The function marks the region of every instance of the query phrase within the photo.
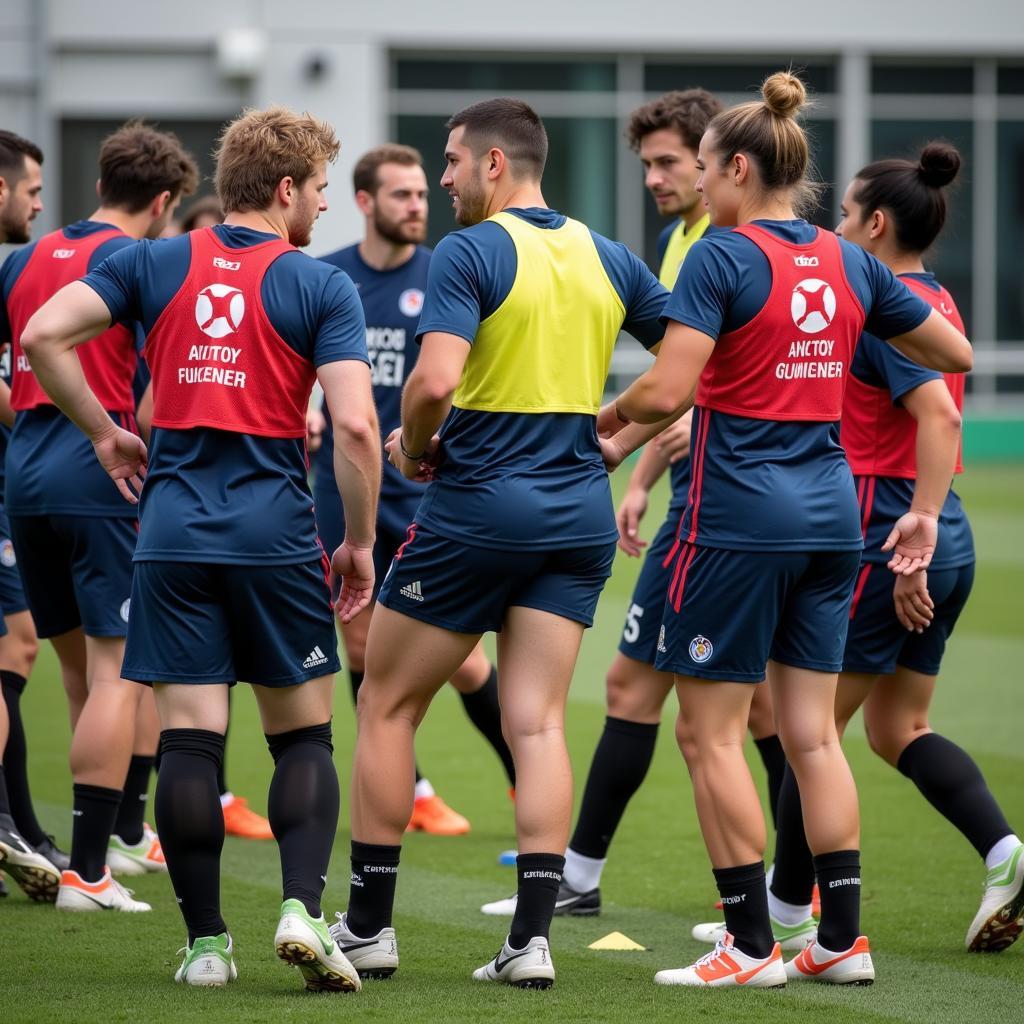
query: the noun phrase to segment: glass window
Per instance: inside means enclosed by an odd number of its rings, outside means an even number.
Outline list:
[[[954,94],[971,93],[974,89],[974,70],[970,63],[953,63],[940,65],[915,63],[911,61],[896,63],[889,61],[875,61],[872,70],[872,92],[884,94]]]
[[[645,68],[644,85],[646,91],[660,93],[676,89],[702,87],[712,92],[735,93],[751,92],[756,95],[764,79],[780,69],[792,67],[814,93],[831,93],[836,91],[836,73],[834,64],[820,59],[804,61],[790,56],[770,58],[753,63],[734,64],[728,63],[713,64],[702,62],[648,63]]]
[[[878,121],[872,123],[872,159],[892,157],[916,158],[924,144],[933,139],[944,138],[957,146],[964,160],[959,177],[947,193],[948,209],[946,225],[932,249],[925,257],[925,263],[952,294],[962,314],[969,334],[972,326],[972,254],[973,232],[972,199],[973,126],[971,122],[955,121]]]
[[[997,71],[998,92],[1002,94],[1015,95],[1024,95],[1024,65],[1016,64],[1001,64]]]
[[[67,120],[61,122],[61,160],[60,175],[61,223],[66,224],[87,216],[97,208],[95,185],[98,174],[98,153],[103,139],[122,125],[125,119]],[[197,162],[201,176],[197,194],[212,194],[215,165],[212,153],[225,122],[218,120],[161,120],[156,124],[160,129],[174,132]]]
[[[399,89],[454,89],[474,91],[517,92],[533,90],[566,91],[591,91],[614,90],[616,86],[616,64],[610,61],[577,61],[561,59],[557,62],[505,58],[470,60],[448,57],[428,59],[398,57],[394,66],[395,83]]]
[[[544,197],[550,206],[582,221],[595,230],[610,237],[615,238],[616,147],[620,144],[615,120],[608,118],[558,118],[544,117],[549,139],[549,155],[543,183]],[[456,226],[451,213],[451,201],[439,183],[444,168],[443,153],[447,133],[444,127],[448,114],[436,116],[400,116],[396,119],[397,141],[414,146],[423,154],[430,190],[432,213],[429,223],[428,244],[433,245]]]
[[[997,211],[997,313],[996,317],[997,339],[1024,341],[1024,265],[1021,260],[1021,244],[1024,237],[1024,122],[1002,122],[998,130]]]

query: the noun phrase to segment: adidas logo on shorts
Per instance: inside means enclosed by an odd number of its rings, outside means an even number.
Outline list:
[[[409,599],[421,602],[424,600],[420,581],[416,581],[401,588],[400,594]]]
[[[314,668],[327,663],[328,658],[317,644],[314,648],[302,663],[304,669]]]

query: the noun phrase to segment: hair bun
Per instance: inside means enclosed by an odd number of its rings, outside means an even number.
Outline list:
[[[961,164],[961,158],[957,149],[949,142],[938,141],[928,143],[921,152],[917,170],[923,182],[929,187],[938,189],[948,185],[957,177]]]
[[[807,102],[806,88],[800,78],[788,71],[780,71],[769,76],[762,85],[762,95],[765,105],[775,115],[789,118],[794,117]]]

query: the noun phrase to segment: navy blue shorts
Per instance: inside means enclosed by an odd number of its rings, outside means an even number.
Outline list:
[[[136,518],[62,515],[32,516],[15,515],[10,518],[12,537],[26,597],[40,638],[59,636],[80,626],[86,635],[96,637],[122,637],[126,635],[132,582],[132,560],[137,538]]]
[[[136,562],[132,590],[132,612],[122,672],[123,677],[145,683],[159,682],[208,684],[244,681],[270,687],[292,686],[340,670],[326,570],[322,560],[296,565],[264,566],[170,562]]]
[[[671,560],[666,566],[666,559],[675,543],[681,512],[670,509],[667,518],[647,550],[630,602],[622,635],[618,648],[621,653],[635,660],[654,666],[657,654],[657,644],[671,571]]]
[[[5,616],[23,612],[28,608],[11,534],[10,523],[6,513],[0,508],[0,613]],[[6,635],[7,627],[0,622],[0,636]]]
[[[850,607],[860,561],[860,552],[774,552],[723,550],[682,543],[674,559],[655,668],[704,679],[749,682],[763,682],[768,659],[799,668],[830,673],[841,670]]]
[[[890,675],[900,666],[930,676],[938,676],[946,644],[972,589],[975,567],[973,563],[957,568],[928,571],[927,580],[929,593],[935,605],[933,622],[920,634],[906,630],[895,616],[893,597],[895,575],[883,564],[864,563],[855,593],[843,662],[843,671],[876,675]]]
[[[380,590],[379,600],[382,605],[411,617],[454,632],[473,634],[501,631],[507,609],[516,606],[542,610],[589,626],[615,556],[615,541],[593,546],[543,551],[503,550],[476,547],[440,536],[414,523],[409,527],[405,541],[397,551]]]

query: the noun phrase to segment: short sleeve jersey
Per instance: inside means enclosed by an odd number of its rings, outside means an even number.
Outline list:
[[[394,268],[379,271],[363,261],[357,243],[320,259],[346,272],[358,291],[366,321],[366,342],[370,360],[374,400],[378,414],[382,443],[401,422],[401,394],[405,381],[415,365],[419,350],[415,340],[426,287],[431,252],[426,247],[418,246],[409,260]],[[378,518],[393,533],[401,533],[412,520],[424,491],[424,486],[407,480],[384,458]],[[328,426],[321,446],[313,457],[318,487],[334,487],[333,436],[329,413],[325,405]]]
[[[442,429],[443,460],[435,481],[429,485],[415,520],[436,533],[477,546],[516,550],[543,550],[604,543],[617,537],[609,485],[596,436],[594,415],[586,412],[544,411],[519,412],[460,407],[457,401]],[[518,280],[518,249],[509,232],[497,221],[489,220],[443,238],[432,257],[418,335],[440,332],[456,335],[473,346],[481,327],[495,322]],[[625,247],[591,231],[585,243],[600,260],[593,272],[604,275],[618,299],[621,327],[649,348],[659,341],[664,329],[659,319],[667,293],[643,262]],[[564,215],[549,209],[534,208],[504,211],[540,232],[558,230],[567,224]],[[569,286],[558,296],[560,317],[588,317],[591,310],[572,306],[581,300]],[[544,389],[526,365],[508,362],[506,372],[521,376],[524,389]],[[542,321],[530,329],[544,338]],[[578,354],[566,352],[565,359],[578,359]]]
[[[874,335],[865,333],[861,339],[851,365],[851,376],[860,383],[861,389],[847,393],[844,405],[844,428],[849,402],[857,400],[864,402],[864,389],[878,393],[871,398],[901,406],[904,396],[923,384],[944,379],[942,374],[920,366]],[[884,475],[860,472],[855,462],[854,469],[865,547],[862,559],[866,563],[885,564],[892,555],[881,548],[895,521],[911,507],[916,474]],[[951,488],[940,512],[938,540],[930,567],[936,570],[954,568],[970,564],[976,559],[971,528],[958,494]],[[911,279],[917,282],[918,292],[923,287],[933,293],[936,305],[947,302],[948,297],[940,287],[932,273],[900,274],[901,279]],[[875,443],[886,445],[886,433],[880,430]],[[955,312],[955,306],[950,307],[947,316]]]
[[[680,535],[703,546],[741,550],[859,550],[864,546],[851,472],[839,443],[839,422],[761,419],[696,407],[691,450],[693,481]],[[758,245],[737,231],[724,231],[702,239],[691,249],[663,315],[715,339],[742,329],[763,311],[772,289],[771,263]],[[865,318],[865,329],[885,339],[912,330],[926,319],[931,308],[897,279],[888,268],[856,246],[839,239],[842,273]],[[818,230],[804,221],[754,221],[785,243],[799,246],[813,243]],[[853,315],[839,306],[835,316]]]
[[[154,428],[149,456],[149,469],[140,504],[140,534],[134,560],[276,565],[301,563],[322,558],[307,479],[308,468],[304,438],[258,436],[204,427],[186,429]],[[368,363],[363,315],[356,291],[347,274],[291,249],[270,264],[260,286],[258,299],[273,329],[288,346],[314,366],[350,359]],[[190,235],[141,244],[104,262],[83,280],[104,299],[114,320],[137,319],[148,333],[180,289],[193,263]],[[212,229],[223,246],[242,250],[277,237],[240,226],[218,225]]]
[[[74,515],[135,518],[137,510],[122,498],[116,487],[97,461],[88,438],[53,405],[44,405],[17,413],[5,456],[5,508],[9,515]],[[31,243],[8,258],[0,270],[0,343],[9,344],[13,341],[7,310],[7,301],[13,288],[28,265],[38,243]],[[136,240],[120,233],[100,244],[90,256],[87,267],[92,271],[108,256],[136,245]],[[65,236],[73,240],[112,230],[113,225],[83,219],[64,228]],[[108,410],[123,427],[134,430],[134,419],[123,411]],[[120,321],[134,330],[135,325],[126,317]]]

